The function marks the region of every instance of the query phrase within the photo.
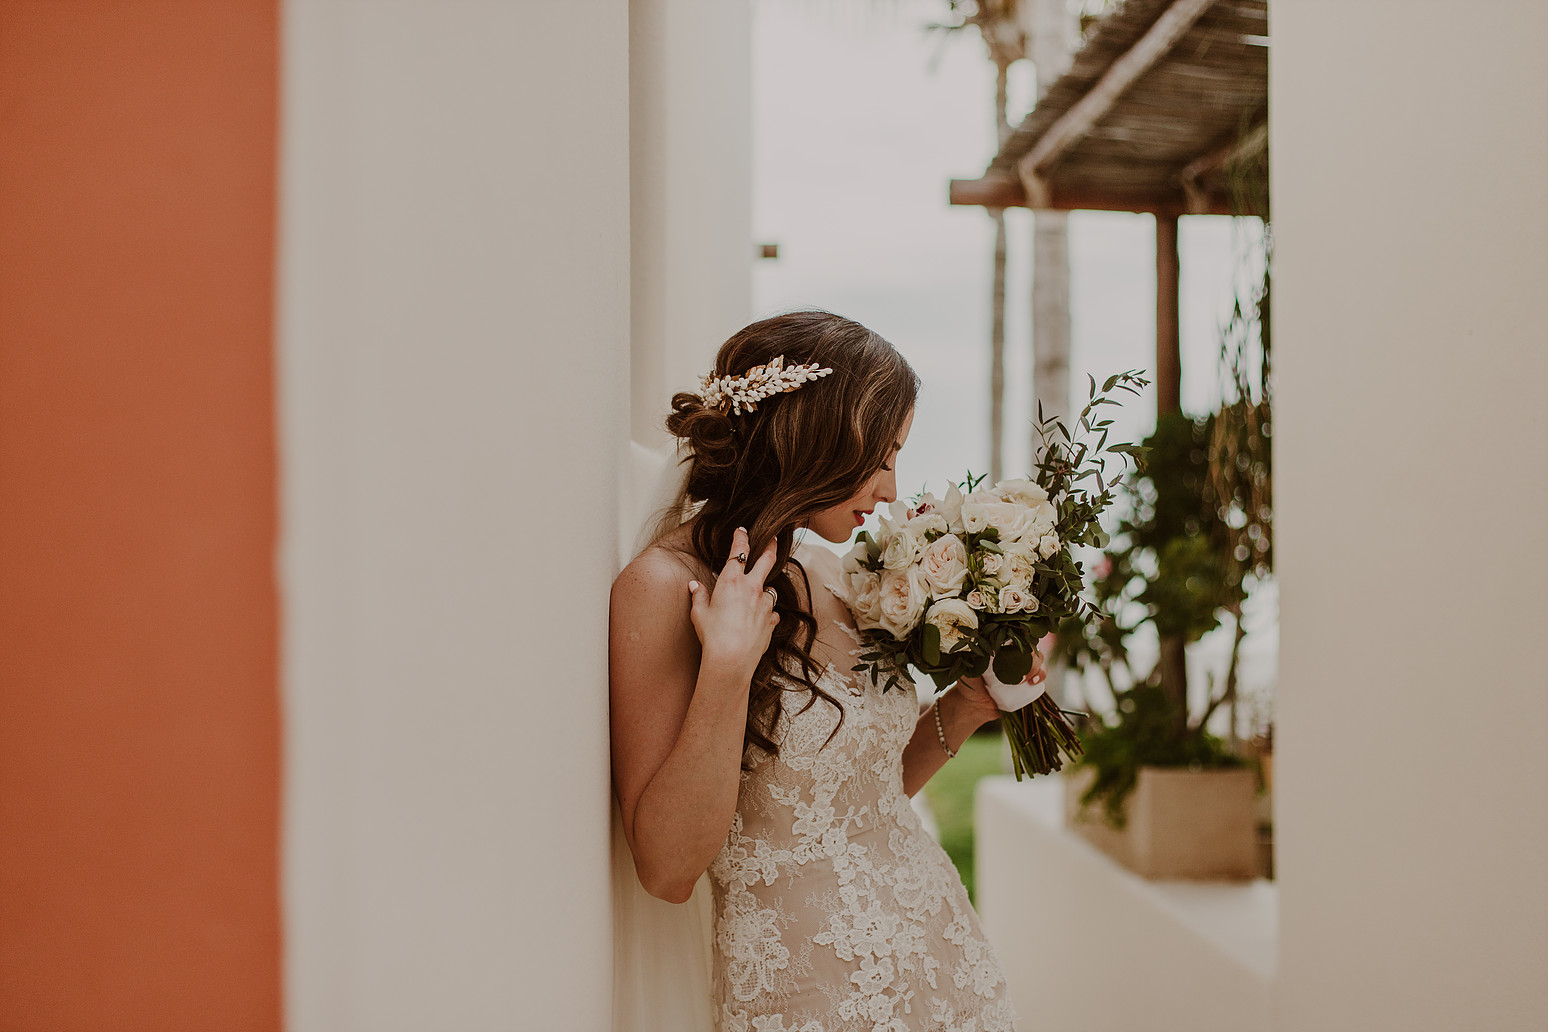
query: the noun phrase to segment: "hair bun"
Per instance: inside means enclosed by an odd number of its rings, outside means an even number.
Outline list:
[[[671,411],[666,418],[666,429],[677,437],[686,440],[694,453],[693,467],[688,479],[689,494],[698,498],[708,498],[713,492],[714,486],[730,473],[737,461],[738,447],[734,424],[729,414],[718,408],[706,406],[698,393],[684,391],[673,394]]]

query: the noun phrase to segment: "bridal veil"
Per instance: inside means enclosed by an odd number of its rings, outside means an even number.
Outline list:
[[[711,890],[708,875],[701,875],[687,903],[673,904],[650,895],[641,885],[622,826],[620,810],[615,796],[612,805],[612,855],[614,954],[613,1032],[713,1032],[714,1020],[710,994],[712,925]],[[631,442],[632,470],[629,517],[621,521],[624,527],[635,525],[633,541],[620,540],[621,561],[625,563],[692,514],[684,490],[692,452],[680,442],[657,453]]]

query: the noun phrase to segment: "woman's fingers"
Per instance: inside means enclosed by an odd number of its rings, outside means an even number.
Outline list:
[[[1033,650],[1033,666],[1025,681],[1032,684],[1040,683],[1047,678],[1047,672],[1045,664],[1045,659],[1041,651]]]
[[[748,536],[745,528],[737,527],[733,533],[730,555],[728,557],[722,571],[722,576],[732,572],[741,573],[746,571],[746,560],[739,560],[735,557],[739,555],[745,556],[748,548]]]
[[[761,585],[773,567],[777,557],[777,539],[772,539],[752,567],[746,572]]]

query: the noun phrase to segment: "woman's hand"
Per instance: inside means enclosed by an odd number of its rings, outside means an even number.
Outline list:
[[[777,543],[773,540],[750,567],[735,558],[736,554],[746,554],[749,544],[746,528],[737,527],[732,540],[732,557],[727,559],[713,590],[697,581],[690,581],[692,622],[701,642],[704,662],[746,673],[750,677],[767,649],[780,616],[774,611],[775,591],[763,584],[777,557]]]
[[[988,691],[985,679],[981,676],[960,678],[956,685],[963,709],[982,717],[980,725],[999,717],[1001,712]],[[1042,651],[1033,650],[1033,666],[1023,681],[1036,685],[1046,679],[1047,675]]]

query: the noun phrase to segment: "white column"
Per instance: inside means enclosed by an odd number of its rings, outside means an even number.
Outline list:
[[[1548,6],[1518,1],[1463,6],[1444,0],[1294,0],[1273,6],[1270,82],[1275,259],[1275,545],[1282,614],[1275,773],[1277,869],[1281,887],[1280,1028],[1300,1032],[1548,1029],[1548,598],[1542,575],[1548,567],[1548,347],[1543,308],[1548,258]]]
[[[696,389],[696,377],[709,371],[718,346],[751,320],[753,243],[751,237],[751,13],[749,0],[630,0],[630,95],[633,241],[632,380],[632,435],[642,445],[657,449],[669,440],[661,427],[674,391]]]
[[[287,1028],[294,1032],[603,1029],[611,1022],[606,633],[629,405],[629,12],[627,0],[556,3],[289,0],[284,9],[280,354],[286,752],[284,876]]]

